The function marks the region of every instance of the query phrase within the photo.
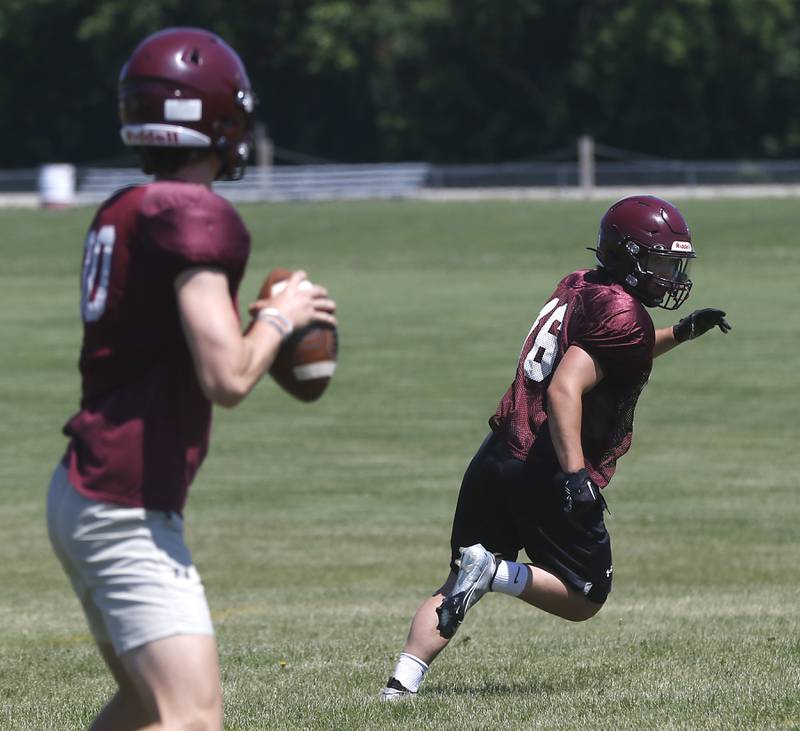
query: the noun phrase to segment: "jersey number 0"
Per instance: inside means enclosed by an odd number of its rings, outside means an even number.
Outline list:
[[[89,232],[86,240],[82,276],[81,314],[84,322],[92,322],[98,320],[102,315],[106,308],[112,256],[116,236],[115,227],[111,225],[104,225],[97,231],[93,230]]]

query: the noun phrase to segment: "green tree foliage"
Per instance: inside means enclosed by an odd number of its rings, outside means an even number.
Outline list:
[[[279,146],[330,159],[349,161],[418,159],[456,162],[527,159],[574,143],[575,136],[587,132],[609,145],[670,157],[700,158],[799,155],[800,147],[800,4],[793,0],[543,0],[268,0],[0,0],[0,136],[0,166],[22,166],[57,160],[90,161],[130,159],[118,141],[115,96],[118,71],[133,47],[145,34],[169,25],[201,25],[223,35],[243,56],[260,99],[259,114]]]

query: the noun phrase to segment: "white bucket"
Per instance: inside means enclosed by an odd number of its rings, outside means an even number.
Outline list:
[[[41,206],[49,208],[58,208],[67,207],[73,204],[75,200],[75,187],[76,171],[74,166],[70,164],[47,164],[40,167],[38,178],[38,187]]]

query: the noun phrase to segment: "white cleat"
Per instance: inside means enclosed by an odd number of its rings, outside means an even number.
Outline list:
[[[452,638],[468,610],[488,591],[496,569],[496,558],[479,543],[466,548],[460,548],[461,557],[455,563],[460,567],[457,580],[453,588],[436,611],[439,616],[437,629],[443,638]]]
[[[398,681],[393,677],[388,680],[387,686],[381,689],[379,697],[381,702],[394,702],[411,700],[416,697],[416,693],[407,689]]]

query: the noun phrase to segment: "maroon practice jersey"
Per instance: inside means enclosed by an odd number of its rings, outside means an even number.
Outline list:
[[[221,270],[227,275],[233,307],[249,253],[250,236],[232,205],[203,186],[177,182],[155,182],[148,185],[123,189],[101,206],[88,232],[83,260],[81,313],[85,327],[80,362],[82,389],[81,410],[66,423],[64,433],[71,438],[65,457],[71,483],[85,496],[128,506],[181,512],[188,488],[207,451],[211,418],[211,404],[202,392],[182,329],[174,286],[177,275],[188,268],[207,267]]]
[[[515,378],[490,421],[491,428],[501,436],[512,455],[518,459],[542,462],[557,462],[549,431],[546,394],[552,375],[569,347],[575,344],[599,361],[605,377],[583,397],[582,424],[582,445],[587,468],[593,480],[603,488],[614,474],[616,462],[631,446],[634,408],[651,370],[655,333],[652,321],[644,306],[620,285],[612,282],[602,270],[580,270],[565,277],[539,313],[523,345]]]

